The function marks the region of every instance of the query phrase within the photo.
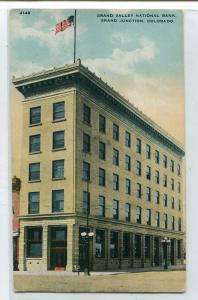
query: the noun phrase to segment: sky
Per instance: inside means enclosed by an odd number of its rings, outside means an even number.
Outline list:
[[[181,11],[127,10],[77,10],[77,58],[81,59],[82,63],[95,73],[137,107],[180,142],[184,143],[184,70],[183,61],[183,16]],[[21,10],[12,10],[10,14],[10,54],[11,74],[17,77],[61,65],[73,63],[73,43],[74,29],[70,28],[55,35],[55,25],[65,19],[74,14],[74,10],[45,10],[31,9],[29,14],[20,14]],[[20,119],[21,103],[22,96],[12,88],[13,124],[18,123],[16,118]],[[117,22],[101,22],[100,14],[113,14],[112,20],[117,18]],[[171,19],[174,23],[147,23],[147,19]],[[133,17],[137,14],[159,14],[156,18],[146,17],[148,18]],[[144,23],[126,22],[118,22],[122,20],[141,19]],[[115,18],[115,14],[133,14],[132,17]],[[174,18],[162,18],[162,13],[174,14]],[[15,114],[17,106],[19,113]],[[102,19],[109,19],[107,16]]]

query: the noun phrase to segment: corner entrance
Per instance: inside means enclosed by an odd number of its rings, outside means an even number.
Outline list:
[[[65,227],[51,227],[50,232],[50,264],[49,269],[54,270],[64,270],[66,269],[67,259],[67,228]]]

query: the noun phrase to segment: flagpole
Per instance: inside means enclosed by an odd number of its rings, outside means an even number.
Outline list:
[[[76,61],[76,11],[75,9],[74,18],[74,64]]]

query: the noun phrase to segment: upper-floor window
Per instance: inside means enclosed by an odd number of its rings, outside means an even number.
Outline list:
[[[83,213],[88,214],[90,213],[90,192],[84,191],[83,192],[83,208],[82,206]]]
[[[114,123],[113,126],[113,139],[118,141],[119,139],[119,126]]]
[[[88,181],[90,180],[90,164],[87,162],[83,161],[83,180]]]
[[[105,186],[106,178],[105,170],[101,168],[99,168],[99,185],[101,186]]]
[[[181,193],[181,184],[182,183],[178,182],[178,193]]]
[[[181,199],[178,199],[178,210],[181,211]]]
[[[146,177],[149,181],[151,178],[151,167],[150,166],[146,166]]]
[[[42,257],[42,227],[29,227],[31,228],[27,228],[27,257],[35,258]]]
[[[137,206],[136,209],[136,223],[141,224],[141,207]]]
[[[60,149],[64,148],[65,144],[64,137],[64,131],[55,131],[57,132],[53,132],[53,149]]]
[[[90,135],[89,135],[85,133],[83,133],[83,152],[88,153],[91,151],[91,148]]]
[[[155,163],[159,164],[159,151],[157,150],[155,150]]]
[[[155,203],[158,204],[160,203],[160,194],[158,190],[156,190],[155,193]]]
[[[125,190],[126,194],[131,194],[131,180],[127,178],[125,180]]]
[[[171,216],[171,229],[174,230],[175,230],[175,217],[173,216]]]
[[[182,230],[182,226],[180,225],[182,225],[181,218],[178,218],[178,231],[181,231]]]
[[[158,184],[159,184],[159,171],[157,169],[155,172],[155,183]]]
[[[56,103],[53,103],[53,118],[54,122],[56,120],[64,119],[65,117],[65,102],[60,102]]]
[[[33,181],[40,180],[40,163],[33,163],[29,164],[29,181]]]
[[[168,218],[166,213],[163,214],[163,221],[165,230],[166,229],[168,228]]]
[[[179,163],[177,166],[177,175],[180,176],[181,176],[181,167]]]
[[[171,190],[174,190],[174,180],[175,179],[171,178]]]
[[[170,168],[171,172],[174,172],[174,161],[172,159],[170,162]]]
[[[113,149],[113,164],[117,166],[119,165],[119,151],[117,149]]]
[[[146,199],[147,201],[151,201],[151,189],[152,188],[148,187],[146,189]]]
[[[131,209],[131,205],[128,203],[126,203],[125,206],[125,221],[130,222],[131,218],[131,211],[130,213]]]
[[[52,193],[52,212],[60,212],[64,211],[64,190],[53,190]]]
[[[165,173],[163,176],[163,186],[166,187],[167,187],[167,175]]]
[[[136,174],[137,176],[141,176],[141,162],[140,161],[136,161]]]
[[[166,168],[167,168],[167,156],[165,155],[163,155],[163,167]]]
[[[28,197],[28,213],[30,214],[34,214],[39,213],[39,208],[40,196],[40,192],[29,192]]]
[[[84,103],[83,110],[83,121],[89,124],[91,123],[91,108],[85,104]]]
[[[30,121],[29,119],[30,125],[40,124],[41,122],[41,108],[40,106],[38,107],[34,107],[30,108]]]
[[[167,194],[163,194],[163,206],[166,207],[167,207]]]
[[[127,131],[125,131],[125,146],[127,147],[131,147],[131,134]]]
[[[107,132],[106,131],[106,119],[103,115],[99,115],[99,131],[103,133]]]
[[[99,207],[98,214],[99,216],[104,217],[105,215],[105,197],[100,195],[98,199],[98,203]]]
[[[170,199],[171,199],[171,207],[173,210],[175,206],[174,201],[174,197],[172,195]]]
[[[147,144],[146,147],[146,158],[149,159],[151,158],[151,149],[150,145]]]
[[[35,152],[39,152],[40,150],[40,134],[36,134],[38,135],[33,135],[29,137],[29,152],[31,153]]]
[[[99,142],[99,158],[103,160],[105,160],[106,156],[106,147],[105,143],[101,142]]]
[[[127,155],[125,155],[125,170],[126,170],[130,171],[131,169],[131,157]]]
[[[113,190],[119,190],[119,175],[115,174],[113,174]]]
[[[136,194],[137,198],[141,198],[142,195],[141,190],[141,184],[139,183],[137,183],[136,188]]]
[[[52,178],[55,179],[63,179],[64,177],[64,161],[63,159],[61,160],[54,160],[52,163]]]
[[[119,219],[119,201],[114,199],[113,202],[113,219]]]
[[[151,209],[146,209],[146,223],[147,225],[151,225]]]
[[[155,213],[155,226],[158,227],[160,226],[160,214],[157,210]]]
[[[142,154],[141,153],[141,139],[137,138],[136,141],[136,153]]]

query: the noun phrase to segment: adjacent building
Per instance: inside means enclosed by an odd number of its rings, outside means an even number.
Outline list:
[[[184,238],[182,180],[182,160],[184,153],[182,146],[166,132],[126,100],[118,93],[85,67],[78,61],[74,64],[49,70],[13,80],[14,85],[23,95],[23,142],[21,168],[21,179],[23,183],[21,190],[20,225],[19,270],[74,270],[78,265],[83,266],[88,256],[91,270],[123,269],[137,267],[159,266],[164,263],[165,250],[162,241],[166,236],[170,241],[168,248],[168,258],[170,265],[183,264]],[[86,241],[83,235],[89,231],[89,248],[86,248]]]

